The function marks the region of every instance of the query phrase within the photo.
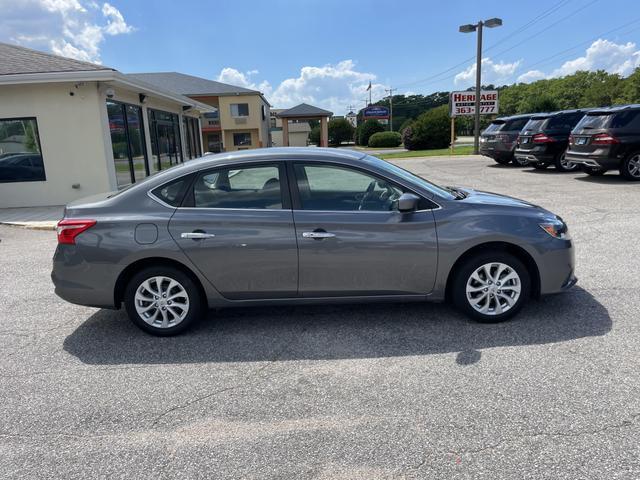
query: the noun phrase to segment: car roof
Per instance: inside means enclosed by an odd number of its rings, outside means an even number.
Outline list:
[[[526,118],[530,118],[535,114],[518,114],[514,115],[501,117],[499,117],[493,120],[492,123],[497,121],[501,122],[505,122],[518,119]]]
[[[544,119],[549,118],[560,115],[575,113],[583,113],[585,114],[591,111],[591,109],[567,109],[569,110],[564,110],[549,112],[544,112],[533,114],[531,118],[534,119]]]
[[[640,109],[640,104],[630,104],[626,105],[619,105],[607,107],[603,107],[590,110],[587,114],[598,115],[616,113],[631,110],[636,110]]]
[[[331,157],[338,159],[360,159],[367,155],[366,153],[349,149],[328,148],[316,147],[272,147],[268,148],[264,148],[245,150],[215,154],[205,154],[202,158],[187,162],[190,164],[197,162],[203,163],[208,162],[215,163],[232,161],[236,160],[240,161],[249,158],[252,160],[269,159],[276,157],[280,160],[287,161],[304,158]]]

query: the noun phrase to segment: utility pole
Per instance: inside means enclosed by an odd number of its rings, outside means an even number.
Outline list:
[[[481,101],[481,71],[482,49],[482,39],[483,27],[494,28],[502,25],[502,20],[499,18],[492,18],[484,21],[480,21],[476,24],[469,24],[460,26],[458,30],[462,33],[466,33],[477,32],[477,48],[476,71],[475,100],[474,125],[474,154],[479,154],[480,117]]]
[[[397,88],[395,89],[391,87],[389,89],[385,89],[385,91],[389,93],[390,111],[389,127],[389,131],[393,131],[392,125],[393,117],[393,92],[398,89]]]

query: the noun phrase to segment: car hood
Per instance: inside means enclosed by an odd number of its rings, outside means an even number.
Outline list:
[[[512,207],[542,209],[541,207],[526,201],[504,195],[488,192],[474,190],[472,189],[455,187],[456,189],[465,193],[467,196],[459,201],[469,204],[491,205],[507,207],[511,206]]]

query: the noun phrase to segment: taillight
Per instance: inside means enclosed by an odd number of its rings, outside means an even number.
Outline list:
[[[75,244],[75,240],[78,235],[90,228],[96,224],[96,220],[84,219],[63,219],[58,224],[56,228],[58,243],[61,244]]]
[[[532,138],[533,143],[550,143],[555,141],[552,137],[546,136],[548,135],[541,133],[537,133],[539,134],[535,134]]]
[[[618,139],[610,135],[605,133],[600,133],[602,134],[597,134],[592,137],[591,145],[607,145],[616,144],[620,143]]]

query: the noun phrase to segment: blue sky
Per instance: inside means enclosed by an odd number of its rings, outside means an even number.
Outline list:
[[[464,89],[474,82],[475,35],[458,33],[458,25],[496,16],[503,18],[503,27],[485,30],[483,81],[501,84],[567,74],[579,69],[603,69],[627,75],[640,63],[640,11],[636,0],[542,0],[534,2],[488,0],[416,1],[341,0],[193,1],[73,0],[0,0],[0,10],[5,18],[0,23],[0,41],[7,41],[106,64],[124,72],[177,71],[260,89],[275,107],[287,107],[304,100],[343,114],[348,104],[363,106],[368,82],[372,81],[374,101],[390,86],[399,88],[396,93],[429,93],[439,90]]]

